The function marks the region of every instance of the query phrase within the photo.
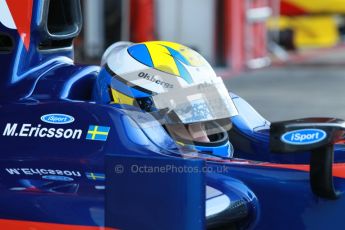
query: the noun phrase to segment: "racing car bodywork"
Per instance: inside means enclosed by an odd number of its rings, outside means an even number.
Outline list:
[[[233,126],[229,134],[236,158],[222,158],[210,155],[196,156],[176,153],[174,143],[160,126],[143,127],[141,118],[145,115],[114,106],[102,105],[93,102],[91,96],[94,83],[100,67],[74,65],[72,39],[77,36],[81,27],[80,5],[78,0],[25,0],[20,7],[15,4],[15,0],[2,0],[0,4],[0,61],[2,65],[0,90],[0,141],[1,145],[0,166],[0,223],[1,229],[212,229],[310,229],[339,228],[344,225],[343,213],[345,205],[345,179],[344,149],[342,145],[333,146],[334,142],[343,138],[344,121],[333,119],[309,119],[271,124],[259,115],[251,106],[238,96],[231,96],[239,112],[232,120]]]

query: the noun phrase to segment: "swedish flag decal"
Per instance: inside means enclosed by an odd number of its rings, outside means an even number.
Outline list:
[[[100,181],[104,181],[105,179],[105,174],[99,173],[86,172],[86,174],[85,172],[87,178],[91,180]]]
[[[91,125],[88,130],[86,138],[87,140],[102,141],[106,141],[110,130],[110,127],[100,126]]]

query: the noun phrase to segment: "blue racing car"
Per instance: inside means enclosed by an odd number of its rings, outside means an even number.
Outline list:
[[[79,0],[20,0],[1,0],[0,5],[0,59],[1,67],[0,90],[0,140],[1,146],[0,171],[0,229],[62,229],[66,230],[127,229],[171,230],[219,229],[343,229],[345,225],[345,148],[342,143],[345,132],[345,121],[333,118],[309,118],[271,123],[264,119],[245,101],[237,95],[229,94],[222,80],[202,56],[188,47],[171,42],[157,41],[141,43],[119,42],[109,47],[103,56],[101,66],[76,65],[73,60],[73,41],[81,29],[81,9]]]

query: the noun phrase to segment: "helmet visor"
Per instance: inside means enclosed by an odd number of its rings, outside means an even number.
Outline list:
[[[210,83],[204,83],[193,85],[188,87],[174,88],[169,90],[169,91],[152,96],[154,107],[159,111],[164,111],[161,115],[161,123],[170,124],[174,124],[178,123],[187,124],[199,122],[203,122],[228,118],[239,114],[221,78],[218,78]]]
[[[227,136],[223,134],[231,129],[231,125],[230,120],[226,121],[218,120],[219,121],[206,122],[194,123],[185,125],[183,124],[175,124],[173,125],[169,124],[165,125],[165,128],[174,139],[183,143],[198,143],[199,145],[211,143],[218,143],[228,141]]]

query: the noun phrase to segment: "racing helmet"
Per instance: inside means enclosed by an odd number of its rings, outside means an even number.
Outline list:
[[[153,41],[141,43],[118,42],[107,49],[102,59],[102,68],[98,77],[94,92],[94,98],[96,102],[106,104],[113,104],[126,109],[136,109],[155,118],[173,140],[180,150],[187,152],[193,150],[197,153],[209,156],[224,157],[231,157],[233,152],[232,146],[229,140],[227,132],[231,127],[231,117],[239,114],[221,78],[216,76],[215,72],[206,60],[195,51],[183,45],[171,42],[161,41]]]

